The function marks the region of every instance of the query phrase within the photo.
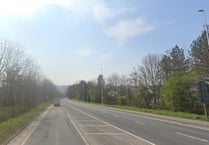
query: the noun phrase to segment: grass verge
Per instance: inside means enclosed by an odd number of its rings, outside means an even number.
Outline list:
[[[168,116],[176,117],[180,118],[191,119],[195,120],[208,121],[209,123],[209,117],[207,120],[204,115],[201,115],[189,113],[183,112],[176,112],[165,110],[149,109],[139,108],[132,106],[126,106],[116,105],[102,104],[90,102],[86,102],[79,100],[73,100],[76,101],[86,103],[97,105],[101,106],[114,108],[121,109],[129,110],[138,112],[142,112],[154,114]]]
[[[10,119],[6,121],[0,123],[0,144],[3,144],[8,138],[22,127],[31,121],[38,115],[47,108],[50,104],[51,103],[43,103],[32,109],[28,112],[20,115],[16,117]]]

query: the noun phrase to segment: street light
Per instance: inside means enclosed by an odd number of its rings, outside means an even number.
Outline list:
[[[204,11],[204,9],[201,9],[197,11],[203,14],[203,18],[205,25],[205,29],[207,41],[208,49],[209,51],[209,41],[208,37],[209,39],[208,34],[208,30],[207,26],[206,17]]]

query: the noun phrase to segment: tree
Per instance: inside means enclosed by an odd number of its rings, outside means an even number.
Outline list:
[[[159,101],[160,95],[160,88],[162,84],[162,72],[160,64],[161,60],[160,56],[153,54],[148,54],[150,55],[145,56],[142,62],[142,66],[141,64],[138,69],[139,69],[139,75],[142,84],[147,87],[147,93],[149,93],[152,97],[154,105],[155,105],[159,104],[160,100]]]
[[[207,40],[206,33],[204,30],[201,35],[195,40],[192,43],[190,47],[191,47],[191,51],[190,53],[191,59],[193,62],[193,67],[195,70],[199,70],[197,72],[203,77],[208,77],[209,75],[209,50]]]
[[[191,93],[191,89],[193,88],[193,83],[197,78],[195,73],[193,72],[188,72],[178,71],[180,72],[176,72],[171,76],[163,87],[162,90],[163,99],[165,104],[168,109],[175,111],[185,111],[189,112],[192,110],[193,104],[193,97]]]
[[[189,65],[189,61],[190,60],[186,59],[185,55],[184,50],[177,45],[173,48],[172,49],[170,53],[163,56],[160,65],[161,63],[161,66],[165,76],[165,81],[174,73],[180,71],[186,71],[188,69]]]
[[[24,50],[20,45],[10,41],[4,40],[0,40],[0,121],[3,121],[22,113],[26,112],[37,105],[43,102],[50,100],[53,95],[57,95],[58,91],[53,83],[44,83],[45,78],[41,74],[40,68],[36,61],[26,54]],[[6,111],[6,117],[1,115],[1,111]],[[48,95],[48,100],[47,98]]]
[[[134,83],[134,87],[137,88],[139,79],[139,75],[137,70],[138,69],[134,68],[133,69],[130,74],[129,74],[131,79],[129,80],[132,80]]]
[[[134,102],[137,107],[138,107],[148,108],[149,106],[150,101],[151,103],[151,99],[148,92],[148,89],[145,85],[141,84],[140,84],[136,90],[135,95],[135,102]]]

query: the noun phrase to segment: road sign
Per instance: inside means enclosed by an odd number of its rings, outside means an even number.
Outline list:
[[[209,82],[204,82],[202,81],[198,83],[198,91],[200,99],[202,103],[209,103]]]
[[[200,81],[198,84],[198,91],[200,98],[200,99],[203,104],[205,117],[208,118],[207,107],[207,103],[209,103],[209,82],[204,81]]]

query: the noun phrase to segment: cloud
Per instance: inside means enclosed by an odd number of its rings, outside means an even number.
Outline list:
[[[130,11],[130,9],[119,6],[115,7],[117,6],[112,5],[110,6],[105,3],[100,2],[100,3],[95,4],[93,8],[93,12],[94,18],[97,22],[101,23],[108,19],[111,19],[116,17],[120,15],[129,11]]]
[[[34,0],[0,0],[0,16],[17,15],[26,16],[31,14],[42,8],[46,5],[50,3],[50,1],[48,0],[38,0],[32,1]]]
[[[41,10],[41,9],[45,9],[47,6],[51,5],[55,5],[59,6],[64,7],[79,15],[83,15],[89,13],[90,11],[90,9],[97,0],[84,0],[86,1],[80,0],[0,0],[0,16],[16,15],[23,16],[29,16]]]
[[[106,32],[107,36],[114,38],[117,40],[119,46],[121,46],[127,42],[130,39],[134,37],[140,36],[149,32],[152,30],[153,30],[153,26],[152,26],[146,22],[143,18],[136,18],[134,19],[127,20],[123,20],[119,21],[116,25],[110,27]]]

